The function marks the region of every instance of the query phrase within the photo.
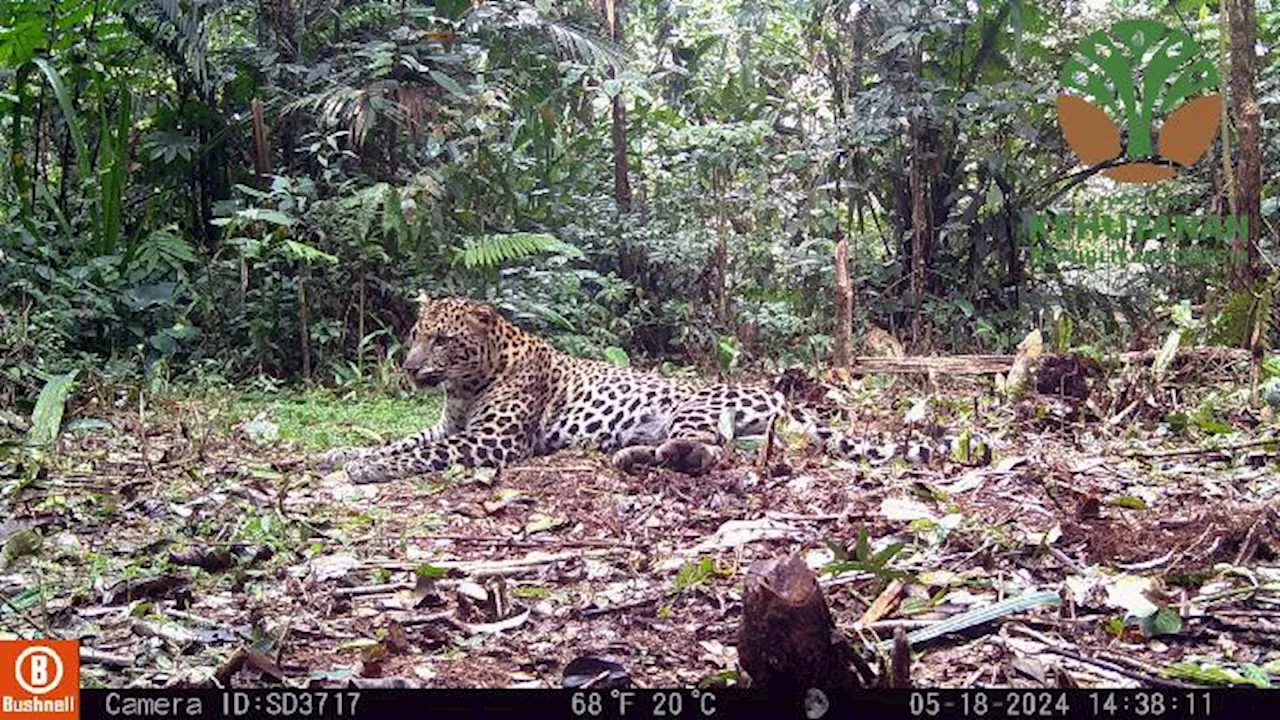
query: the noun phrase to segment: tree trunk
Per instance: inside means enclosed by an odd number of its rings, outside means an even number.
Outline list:
[[[309,380],[311,376],[311,357],[309,341],[309,316],[306,292],[306,279],[305,275],[298,280],[298,308],[299,336],[303,374],[304,378]]]
[[[913,305],[912,326],[912,341],[917,342],[922,338],[922,303],[928,284],[928,275],[932,261],[932,229],[929,216],[929,197],[925,119],[921,115],[924,109],[919,109],[910,122],[911,155],[909,180],[911,199],[911,288]],[[914,76],[918,84],[922,76],[922,47],[917,47],[912,61]]]
[[[1236,204],[1234,175],[1231,163],[1231,140],[1229,108],[1228,103],[1224,101],[1221,108],[1220,126],[1221,156],[1222,194],[1219,212],[1227,212],[1236,215]],[[1229,45],[1230,32],[1226,2],[1220,5],[1218,56],[1219,67],[1223,75],[1220,81],[1220,91],[1224,99],[1229,97],[1230,66]]]
[[[1247,224],[1247,236],[1234,238],[1231,245],[1236,258],[1232,266],[1235,287],[1242,290],[1249,287],[1253,281],[1259,257],[1259,242],[1262,226],[1260,207],[1261,193],[1261,115],[1256,92],[1256,55],[1255,50],[1257,26],[1254,0],[1226,0],[1230,37],[1230,88],[1238,138],[1235,168],[1235,211]]]
[[[912,328],[912,341],[920,340],[921,333],[922,302],[926,291],[927,275],[930,263],[931,238],[927,202],[927,180],[924,158],[924,138],[919,128],[920,120],[913,120],[911,124],[912,144],[910,167],[911,221],[911,278],[910,285],[913,305]]]
[[[269,183],[268,179],[272,172],[270,150],[262,103],[256,98],[251,101],[252,125],[252,130],[254,146],[254,162],[258,190],[265,190]]]
[[[629,179],[626,133],[626,111],[623,97],[620,91],[612,99],[612,122],[611,135],[614,165],[614,184],[616,205],[620,214],[630,213],[632,196]],[[604,0],[607,30],[612,41],[616,44],[620,44],[622,40],[622,20],[623,0]],[[611,76],[616,77],[616,72],[611,72]]]
[[[835,249],[835,299],[836,303],[835,314],[836,329],[835,344],[835,364],[837,368],[848,369],[852,352],[852,331],[854,295],[849,270],[849,244],[848,233],[841,232],[838,238]]]
[[[714,269],[717,319],[722,327],[728,330],[729,318],[728,285],[728,223],[726,203],[727,187],[723,176],[713,180],[717,205],[717,243],[713,259]]]

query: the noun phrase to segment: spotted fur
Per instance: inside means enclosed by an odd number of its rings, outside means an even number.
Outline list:
[[[722,458],[723,430],[730,420],[734,437],[764,435],[783,411],[808,424],[811,436],[844,458],[875,457],[879,449],[861,444],[812,422],[812,418],[789,407],[781,393],[765,387],[746,385],[703,385],[567,355],[504,319],[491,304],[462,298],[432,299],[422,296],[403,367],[420,388],[439,387],[445,391],[445,406],[439,421],[429,429],[381,447],[332,449],[321,457],[322,468],[341,466],[353,483],[379,482],[442,470],[452,466],[498,466],[577,445],[612,453],[615,466],[630,471],[646,466],[664,466],[698,475],[714,467]]]

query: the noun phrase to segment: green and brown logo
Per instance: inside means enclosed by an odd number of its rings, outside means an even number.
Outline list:
[[[1125,20],[1086,36],[1063,69],[1061,81],[1066,91],[1057,97],[1059,119],[1066,141],[1085,165],[1106,165],[1103,175],[1125,183],[1150,183],[1175,176],[1182,169],[1193,165],[1207,150],[1215,138],[1222,106],[1222,96],[1208,91],[1218,86],[1217,70],[1187,32],[1150,20]]]

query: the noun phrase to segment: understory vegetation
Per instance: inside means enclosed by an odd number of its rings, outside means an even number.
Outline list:
[[[1270,348],[1276,338],[1277,172],[1246,189],[1233,180],[1241,152],[1271,171],[1280,165],[1277,12],[1269,1],[1256,3],[1248,86],[1261,112],[1261,142],[1253,149],[1238,128],[1228,12],[1211,3],[852,2],[498,1],[262,3],[233,0],[13,0],[0,13],[0,299],[0,400],[30,405],[47,378],[76,369],[81,382],[310,382],[341,388],[388,387],[417,290],[487,296],[570,353],[647,364],[697,365],[709,370],[844,365],[872,327],[888,329],[914,353],[1006,352],[1035,327],[1056,346],[1152,347],[1178,326],[1175,307],[1191,302],[1197,340]],[[1201,162],[1158,186],[1123,186],[1082,169],[1062,138],[1052,97],[1075,42],[1097,27],[1136,15],[1184,29],[1222,66],[1226,124]],[[1031,263],[1027,222],[1036,213],[1209,214],[1249,205],[1241,189],[1254,195],[1255,251],[1243,272],[1227,263],[1093,268]]]

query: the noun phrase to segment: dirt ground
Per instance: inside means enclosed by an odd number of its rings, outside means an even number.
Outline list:
[[[80,638],[85,649],[85,686],[347,684],[434,687],[560,687],[575,658],[600,658],[641,688],[735,683],[743,576],[753,562],[798,552],[818,576],[838,625],[875,665],[877,641],[1030,591],[1055,590],[1063,603],[1027,609],[914,646],[910,677],[920,687],[1269,684],[1280,677],[1280,447],[1256,442],[1277,434],[1271,417],[1230,436],[1191,438],[1165,432],[1158,423],[1057,419],[1053,398],[1033,397],[1015,407],[966,399],[973,388],[960,387],[953,405],[977,404],[981,412],[968,420],[989,430],[996,455],[984,466],[937,459],[925,465],[841,463],[792,444],[763,464],[743,455],[700,479],[657,470],[643,477],[618,474],[596,453],[567,452],[491,473],[456,473],[360,487],[309,469],[305,455],[279,442],[261,447],[243,432],[200,434],[184,420],[191,408],[157,409],[142,425],[136,412],[99,413],[104,425],[63,434],[59,456],[39,479],[19,489],[0,531],[5,546],[0,627],[11,635]],[[901,424],[901,408],[872,393],[859,401],[865,427]]]

